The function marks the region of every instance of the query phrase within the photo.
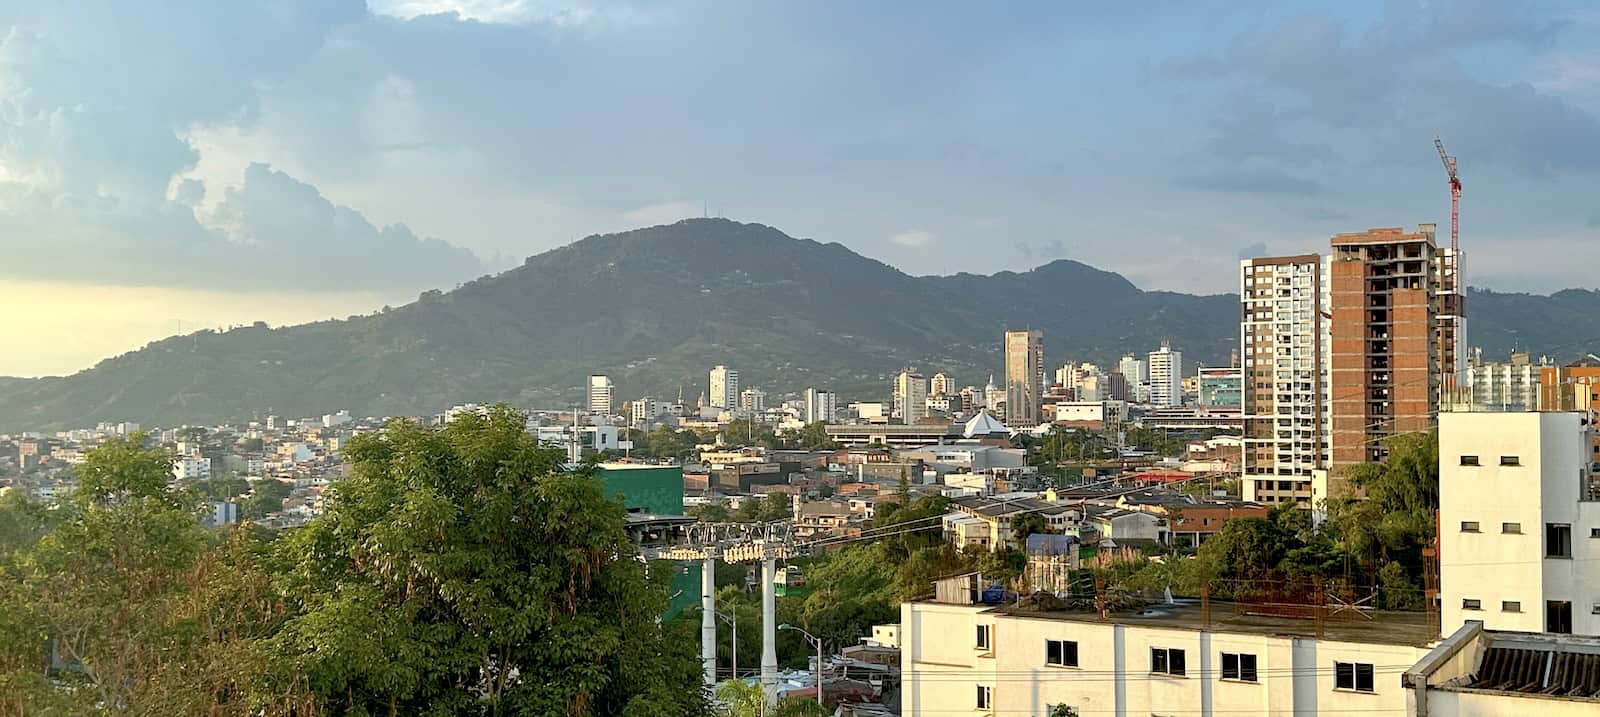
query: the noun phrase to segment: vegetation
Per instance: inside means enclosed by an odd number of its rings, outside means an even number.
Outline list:
[[[1438,503],[1437,436],[1407,433],[1391,439],[1389,459],[1382,463],[1356,466],[1347,477],[1367,494],[1364,500],[1342,499],[1329,502],[1325,524],[1313,528],[1309,511],[1289,505],[1279,506],[1265,519],[1233,519],[1198,548],[1193,558],[1169,560],[1163,563],[1143,562],[1101,570],[1112,583],[1134,588],[1160,589],[1167,587],[1183,594],[1194,595],[1209,582],[1214,596],[1247,599],[1308,596],[1317,584],[1353,595],[1376,593],[1378,606],[1391,609],[1419,609],[1424,605],[1422,549],[1434,539],[1433,513]]]
[[[811,698],[791,696],[781,700],[771,709],[766,708],[762,691],[759,685],[740,681],[730,681],[720,685],[716,692],[717,699],[724,705],[716,711],[717,717],[826,717],[833,714],[820,706]]]
[[[632,558],[621,507],[591,475],[559,472],[560,454],[537,446],[523,428],[523,417],[501,407],[485,418],[466,416],[437,431],[401,421],[352,440],[346,456],[355,464],[352,477],[336,486],[326,514],[275,542],[245,528],[219,533],[199,527],[199,491],[171,489],[167,454],[144,447],[142,437],[110,442],[91,452],[78,472],[80,487],[66,507],[48,511],[12,495],[0,496],[0,715],[397,715],[703,715],[708,709],[692,638],[657,622],[666,607],[668,571],[651,571]]]

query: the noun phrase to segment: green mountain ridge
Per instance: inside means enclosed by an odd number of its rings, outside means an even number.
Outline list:
[[[905,365],[952,372],[960,382],[982,385],[990,373],[1001,374],[1000,339],[1004,328],[1042,328],[1047,362],[1113,361],[1124,351],[1149,351],[1167,339],[1193,362],[1224,363],[1236,341],[1238,306],[1235,294],[1200,296],[1140,289],[1120,275],[1062,259],[1029,271],[914,277],[834,243],[792,238],[771,227],[712,218],[694,220],[589,238],[534,256],[516,269],[470,282],[451,292],[426,291],[416,302],[372,315],[279,328],[262,325],[162,339],[68,377],[0,380],[0,431],[43,430],[130,419],[154,426],[239,420],[269,412],[297,417],[348,409],[357,415],[432,414],[456,403],[504,401],[530,408],[562,408],[581,400],[588,373],[606,372],[617,382],[619,401],[648,395],[692,401],[705,390],[706,370],[719,362],[740,369],[742,384],[780,395],[817,385],[863,401],[886,399],[890,375]],[[1471,341],[1496,357],[1517,346],[1568,358],[1600,346],[1600,327],[1600,292],[1567,289],[1548,296],[1473,291],[1468,304]]]

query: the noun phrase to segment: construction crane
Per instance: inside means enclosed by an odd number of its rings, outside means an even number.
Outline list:
[[[1451,213],[1450,217],[1451,247],[1453,252],[1459,251],[1459,202],[1462,186],[1457,173],[1457,158],[1447,153],[1440,138],[1436,136],[1434,142],[1438,153],[1446,172],[1451,192]]]

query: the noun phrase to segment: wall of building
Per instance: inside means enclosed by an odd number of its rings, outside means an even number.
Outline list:
[[[1405,715],[1408,696],[1399,676],[1427,651],[1422,647],[1331,641],[1252,633],[1213,632],[1181,627],[1136,625],[1069,619],[996,615],[980,607],[917,603],[902,605],[903,715],[987,714],[975,708],[978,685],[993,687],[993,715],[1043,715],[1051,705],[1069,704],[1085,715],[1208,714],[1272,715],[1357,713]],[[1334,661],[1374,664],[1375,692],[1360,693],[1335,689]],[[1256,654],[1258,682],[1249,683],[1220,680],[1221,652]],[[1151,648],[1184,649],[1186,676],[1151,674]],[[1046,640],[1076,641],[1078,667],[1046,665]],[[991,651],[973,647],[977,624],[991,624]]]
[[[1569,700],[1557,700],[1530,694],[1517,694],[1431,690],[1427,693],[1428,701],[1428,715],[1436,716],[1470,715],[1474,717],[1526,717],[1530,715],[1541,717],[1589,717],[1600,712],[1600,703]]]
[[[1600,528],[1600,502],[1582,500],[1589,473],[1590,427],[1586,413],[1449,413],[1440,415],[1440,555],[1442,628],[1447,634],[1467,620],[1482,620],[1486,629],[1537,632],[1545,630],[1546,601],[1571,601],[1574,634],[1600,634],[1600,616],[1593,613],[1600,600],[1600,538],[1591,537],[1593,529]],[[1552,523],[1571,526],[1571,558],[1546,558],[1545,526]],[[1502,601],[1517,601],[1521,611],[1502,610]],[[1479,600],[1480,609],[1465,609],[1463,600]],[[1475,456],[1478,466],[1461,465],[1463,456]],[[1518,466],[1501,466],[1502,457],[1515,457]],[[1520,532],[1505,532],[1503,523],[1516,523]],[[1463,522],[1478,522],[1477,531],[1463,530]]]

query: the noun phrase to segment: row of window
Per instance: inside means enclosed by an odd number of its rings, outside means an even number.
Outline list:
[[[1335,662],[1334,663],[1334,689],[1368,693],[1375,693],[1375,669],[1373,663]],[[1222,668],[1222,679],[1253,683],[1258,683],[1257,656],[1249,653],[1225,653],[1221,654]],[[1185,650],[1174,648],[1151,648],[1151,673],[1184,676],[1186,672]],[[1072,666],[1076,666],[1076,643],[1071,641],[1049,640],[1051,654],[1065,659],[1070,653]],[[975,707],[981,709],[993,709],[993,687],[989,685],[977,685]]]
[[[1481,465],[1478,455],[1461,455],[1459,458],[1459,465],[1464,466],[1477,466]],[[1504,466],[1520,466],[1520,460],[1519,456],[1511,455],[1503,455],[1499,457],[1499,465]]]
[[[1572,545],[1572,525],[1563,523],[1546,523],[1545,528],[1545,558],[1573,558]],[[1481,524],[1477,521],[1460,521],[1460,531],[1464,533],[1481,533]],[[1521,524],[1516,522],[1502,522],[1501,527],[1501,534],[1522,534]],[[1592,527],[1589,538],[1600,539],[1600,527]]]
[[[1222,652],[1220,656],[1221,667],[1220,678],[1226,680],[1255,683],[1259,681],[1257,654]],[[1336,688],[1370,692],[1374,691],[1372,664],[1335,662]],[[1151,648],[1150,673],[1182,677],[1187,675],[1186,650],[1181,648]],[[1045,640],[1046,665],[1078,668],[1078,642],[1066,640]]]

